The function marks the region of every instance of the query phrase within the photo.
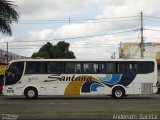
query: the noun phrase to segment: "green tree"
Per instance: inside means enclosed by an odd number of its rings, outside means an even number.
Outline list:
[[[70,49],[69,48],[70,44],[63,41],[61,41],[56,44],[58,45],[53,45],[49,42],[46,43],[48,44],[43,45],[38,52],[34,53],[33,53],[31,57],[34,58],[39,57],[47,59],[47,58],[49,59],[53,58],[51,59],[69,59],[76,58],[73,52],[68,50]]]
[[[13,22],[18,22],[19,16],[16,10],[14,10],[18,7],[15,5],[14,5],[12,1],[4,0],[0,0],[0,30],[3,34],[12,35],[12,33],[11,26]]]

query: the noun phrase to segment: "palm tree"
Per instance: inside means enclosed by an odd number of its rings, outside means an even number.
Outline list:
[[[13,22],[18,22],[19,16],[16,10],[14,10],[18,7],[15,5],[14,5],[12,1],[4,0],[0,0],[0,32],[4,33],[2,34],[10,35],[11,37],[12,33],[11,26]]]

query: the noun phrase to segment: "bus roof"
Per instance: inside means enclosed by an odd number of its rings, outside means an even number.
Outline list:
[[[56,62],[61,61],[63,61],[61,62],[66,61],[155,61],[156,63],[156,60],[154,59],[20,59],[16,60],[10,61],[10,63],[17,62],[21,62],[25,61],[23,62],[28,61],[58,61]]]

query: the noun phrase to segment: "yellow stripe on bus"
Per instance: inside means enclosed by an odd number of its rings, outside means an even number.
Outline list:
[[[81,91],[81,89],[83,85],[86,81],[82,81],[85,79],[82,78],[87,77],[86,78],[89,76],[81,76],[79,77],[83,79],[80,79],[80,81],[71,81],[67,86],[66,90],[65,91],[65,95],[80,95]],[[95,81],[96,82],[101,83],[101,81],[93,77],[91,77],[91,81]]]
[[[65,91],[65,95],[80,95],[81,88],[82,86],[85,82],[86,81],[73,81],[69,83]]]

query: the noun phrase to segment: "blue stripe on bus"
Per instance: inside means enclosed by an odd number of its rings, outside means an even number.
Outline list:
[[[92,84],[97,82],[94,81],[86,81],[83,85],[81,91],[82,92],[90,92],[91,83]]]
[[[131,83],[132,83],[132,82],[135,78],[137,74],[135,73],[126,73],[122,75],[121,80],[116,84],[120,84],[126,87],[127,86]]]
[[[108,77],[108,75],[104,76],[106,77],[100,78],[101,79],[103,83],[110,85],[113,85],[118,83],[121,79],[122,74],[108,74],[112,77]]]
[[[102,87],[104,86],[99,83],[94,83],[91,85],[91,89],[90,87],[91,91],[92,91],[96,92],[98,87]]]

